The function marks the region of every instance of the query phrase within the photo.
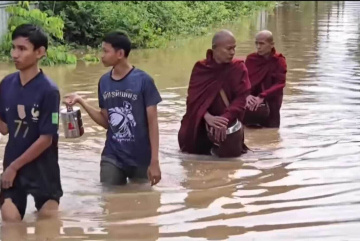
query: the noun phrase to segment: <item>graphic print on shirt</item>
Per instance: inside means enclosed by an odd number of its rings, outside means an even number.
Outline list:
[[[31,110],[32,118],[34,122],[37,122],[39,118],[40,113],[39,109],[39,105],[35,103],[33,106],[33,108]]]
[[[17,109],[19,120],[14,120],[15,123],[17,127],[16,126],[16,130],[14,134],[14,138],[16,138],[18,135],[21,129],[26,128],[23,135],[21,136],[25,139],[29,130],[29,126],[28,126],[26,121],[23,120],[26,118],[26,114],[25,107],[24,105],[17,105]]]
[[[128,101],[124,101],[123,103],[123,107],[118,108],[120,107],[111,108],[107,111],[109,111],[109,121],[110,127],[112,131],[114,134],[112,138],[117,141],[120,142],[126,141],[127,142],[133,142],[135,141],[134,130],[135,125],[136,127],[136,122],[132,113],[132,106]]]

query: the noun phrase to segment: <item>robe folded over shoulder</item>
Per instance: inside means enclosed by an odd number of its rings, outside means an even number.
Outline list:
[[[255,53],[248,55],[245,61],[246,66],[248,70],[250,82],[251,82],[251,95],[258,96],[262,97],[268,103],[270,110],[270,114],[269,118],[264,125],[271,127],[278,127],[280,123],[280,109],[282,104],[283,94],[283,90],[286,84],[286,80],[287,66],[285,57],[280,53],[275,52],[277,51],[273,47],[270,57],[266,58]]]
[[[178,140],[181,151],[196,154],[208,154],[212,144],[207,138],[206,133],[204,116],[207,111],[212,115],[226,117],[229,121],[230,125],[236,121],[236,119],[242,121],[244,115],[246,103],[246,98],[250,92],[250,83],[246,67],[244,61],[237,59],[233,59],[231,63],[219,64],[214,61],[212,54],[212,50],[207,50],[206,59],[197,62],[193,68],[190,79],[186,104],[187,105],[186,112],[181,121],[181,126],[178,135]],[[230,106],[226,107],[219,93],[223,88],[229,100]]]

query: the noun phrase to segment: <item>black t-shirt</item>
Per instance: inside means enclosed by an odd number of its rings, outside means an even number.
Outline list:
[[[38,188],[52,192],[60,192],[59,195],[62,195],[60,180],[60,172],[58,162],[58,140],[60,96],[59,90],[55,83],[50,79],[41,71],[41,72],[25,85],[21,84],[19,72],[14,73],[7,76],[3,79],[0,85],[0,118],[7,124],[9,132],[9,139],[5,151],[3,165],[4,170],[14,161],[26,151],[41,135],[52,135],[52,145],[33,161],[25,165],[18,172],[13,186],[19,185],[26,186],[26,188]]]

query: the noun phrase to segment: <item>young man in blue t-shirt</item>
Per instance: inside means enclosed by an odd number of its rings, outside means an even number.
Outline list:
[[[71,106],[78,103],[88,112],[90,117],[98,124],[107,129],[107,136],[104,148],[101,157],[101,165],[100,178],[102,183],[114,185],[122,185],[127,183],[127,178],[142,179],[149,178],[151,185],[155,185],[161,180],[161,174],[158,157],[159,147],[159,135],[157,113],[157,104],[161,102],[161,98],[152,78],[145,72],[135,67],[130,64],[128,58],[131,48],[131,43],[128,37],[124,34],[120,32],[113,32],[106,35],[103,40],[102,47],[103,52],[102,59],[103,64],[107,67],[111,66],[113,68],[101,77],[98,86],[98,97],[100,110],[91,106],[83,99],[78,95],[74,93],[65,96],[65,103]]]
[[[9,134],[9,138],[6,146],[3,163],[2,183],[0,198],[1,212],[3,221],[21,221],[25,214],[27,202],[27,195],[31,194],[34,198],[36,207],[40,214],[47,216],[56,213],[60,198],[63,194],[60,179],[60,171],[58,163],[58,132],[60,97],[59,90],[56,84],[44,74],[38,66],[38,62],[46,53],[48,45],[48,39],[46,35],[39,27],[29,24],[24,24],[16,28],[12,35],[12,46],[11,55],[16,67],[19,71],[5,77],[2,81],[0,87],[0,130],[2,134]]]

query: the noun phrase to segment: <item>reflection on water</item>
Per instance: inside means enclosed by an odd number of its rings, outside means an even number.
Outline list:
[[[105,131],[99,127],[83,112],[86,135],[81,138],[72,140],[60,138],[60,162],[64,196],[61,202],[59,218],[47,221],[37,220],[33,200],[29,197],[27,214],[22,225],[3,226],[1,230],[2,240],[137,240],[318,240],[359,240],[360,180],[358,175],[360,168],[358,161],[360,136],[359,130],[360,50],[360,2],[300,2],[300,4],[289,3],[279,7],[271,13],[263,12],[238,24],[224,26],[236,34],[238,40],[237,55],[244,56],[254,50],[252,38],[258,30],[266,28],[275,34],[276,48],[286,56],[289,70],[282,112],[282,121],[280,130],[246,130],[246,143],[253,150],[238,159],[218,161],[210,157],[179,154],[176,135],[185,109],[186,89],[193,64],[199,59],[204,58],[206,49],[210,46],[211,35],[177,43],[175,47],[159,50],[147,50],[133,51],[131,58],[134,65],[150,73],[154,78],[164,100],[159,107],[160,117],[161,146],[160,151],[163,180],[158,186],[152,188],[148,185],[132,184],[114,189],[105,189],[99,183],[99,158],[105,139]],[[85,64],[80,62],[75,66],[43,68],[58,84],[62,94],[73,91],[78,91],[93,104],[97,105],[97,83],[101,75],[107,71],[101,64]],[[15,69],[2,63],[0,71],[1,77]],[[3,152],[6,137],[0,143]]]

